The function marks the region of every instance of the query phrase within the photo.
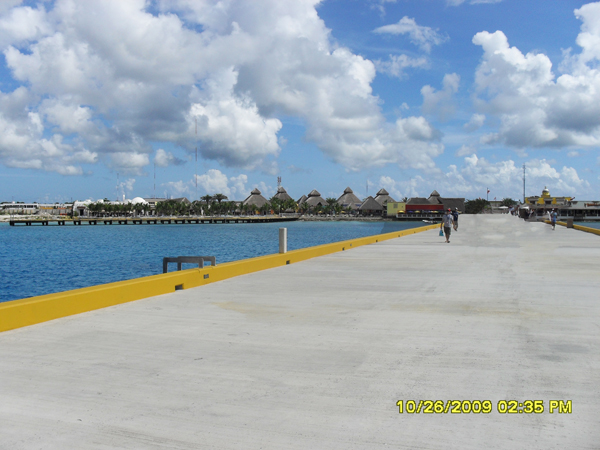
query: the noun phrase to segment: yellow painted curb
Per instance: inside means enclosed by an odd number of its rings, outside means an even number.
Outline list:
[[[312,258],[425,231],[439,228],[438,224],[416,228],[295,250],[282,254],[275,254],[226,263],[199,269],[191,269],[95,286],[0,303],[0,332],[15,329],[51,320],[172,292],[178,289],[187,289],[238,276],[306,260]]]
[[[598,235],[600,235],[600,229],[597,229],[574,224],[573,228],[582,231],[592,233]]]
[[[574,223],[573,228],[574,229],[598,235],[600,235],[600,229],[590,228],[592,227],[587,227],[575,224]],[[557,221],[556,224],[558,225],[565,226],[566,228],[567,224],[568,223],[560,221]],[[551,222],[547,220],[544,221],[549,225]]]

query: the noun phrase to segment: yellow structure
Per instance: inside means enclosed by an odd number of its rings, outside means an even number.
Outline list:
[[[543,206],[544,205],[557,206],[561,206],[565,205],[572,200],[572,197],[552,197],[547,187],[545,187],[542,192],[542,196],[534,196],[526,198],[526,204]]]
[[[226,263],[199,269],[191,269],[79,289],[0,303],[0,332],[31,325],[51,320],[172,292],[199,286],[241,275],[290,264],[312,258],[350,249],[357,247],[438,228],[438,224],[428,226],[344,241],[296,250],[281,254],[275,254]]]
[[[406,202],[388,202],[387,205],[387,215],[388,217],[392,217],[396,215],[398,213],[404,213],[405,211],[406,206]]]

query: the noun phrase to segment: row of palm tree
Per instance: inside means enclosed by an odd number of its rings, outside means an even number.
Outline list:
[[[126,216],[124,217],[136,215],[141,215],[150,210],[149,209],[148,205],[127,203],[119,204],[96,202],[88,205],[87,208],[91,213],[92,216],[101,217],[112,217],[117,216],[119,217]]]
[[[220,193],[213,195],[206,195],[191,203],[187,203],[170,199],[157,202],[153,214],[160,216],[196,216],[205,215],[216,216],[241,214],[243,215],[293,213],[338,214],[342,212],[343,208],[335,198],[326,198],[326,205],[319,204],[313,207],[306,202],[299,205],[293,199],[281,200],[274,196],[266,203],[260,207],[255,206],[232,201],[226,201],[227,197]],[[108,201],[88,204],[88,209],[93,217],[122,217],[147,215],[152,214],[152,209],[148,204],[136,203],[113,204]]]

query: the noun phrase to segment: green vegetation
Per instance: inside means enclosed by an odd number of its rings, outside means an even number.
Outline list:
[[[465,203],[465,214],[479,214],[483,212],[485,208],[491,206],[487,200],[479,198],[480,199],[468,200]]]
[[[518,204],[519,203],[511,198],[504,198],[501,202],[500,206],[505,206],[509,207],[514,206]]]

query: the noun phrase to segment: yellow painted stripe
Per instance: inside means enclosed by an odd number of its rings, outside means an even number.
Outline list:
[[[209,266],[202,269],[191,269],[78,289],[57,293],[0,303],[0,332],[31,325],[55,319],[124,303],[173,292],[177,286],[186,289],[226,279],[267,269],[303,261],[308,259],[425,231],[439,228],[439,225],[430,225],[417,228],[344,241],[296,250],[283,254],[275,254],[221,264],[214,267]]]
[[[595,234],[600,235],[600,229],[597,229],[574,224],[574,226],[573,227],[578,230],[587,232]]]
[[[574,224],[573,227],[574,229],[599,235],[600,235],[600,229],[582,226],[580,225]],[[559,225],[567,227],[567,222],[557,221],[556,224]],[[552,223],[548,220],[545,220],[545,223],[550,224]]]

